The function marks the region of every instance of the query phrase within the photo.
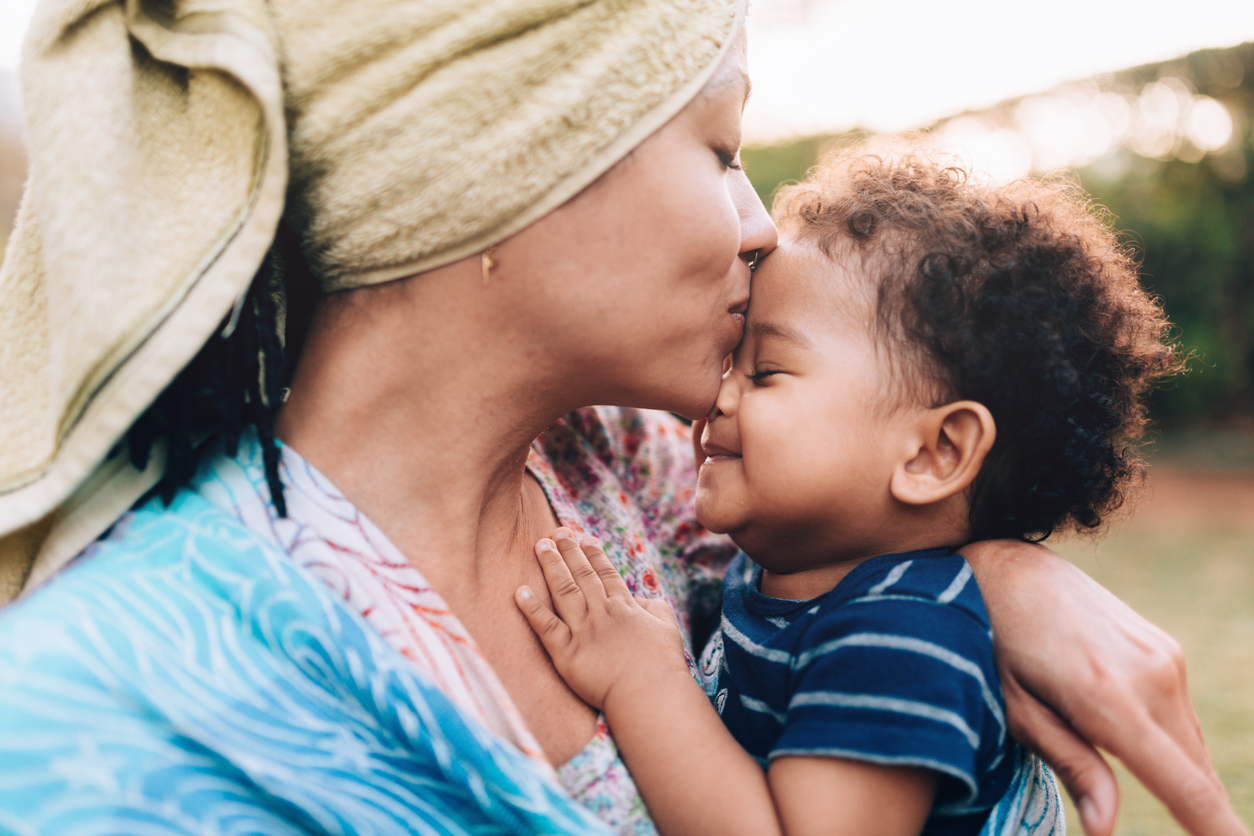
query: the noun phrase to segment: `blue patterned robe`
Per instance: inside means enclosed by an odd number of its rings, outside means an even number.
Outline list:
[[[603,824],[571,800],[518,751],[467,719],[404,658],[321,584],[221,510],[186,490],[167,511],[154,502],[124,520],[125,529],[101,543],[43,588],[0,613],[0,833],[162,833],[281,834],[609,833]]]
[[[154,501],[122,519],[115,531],[42,588],[0,612],[0,834],[398,834],[609,834],[605,825],[571,799],[523,754],[460,713],[414,666],[329,590],[270,543],[194,492],[182,491],[168,510]],[[1055,784],[1040,761],[1023,754],[1010,790],[993,811],[981,836],[1050,836],[1063,830]]]

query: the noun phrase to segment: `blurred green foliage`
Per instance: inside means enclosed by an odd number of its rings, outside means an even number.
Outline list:
[[[1183,348],[1194,356],[1188,374],[1151,395],[1151,412],[1158,426],[1167,429],[1248,429],[1254,426],[1254,179],[1249,173],[1254,166],[1254,131],[1244,126],[1221,157],[1208,157],[1197,163],[1142,158],[1127,150],[1073,173],[1098,204],[1109,209],[1132,248],[1141,256],[1145,287],[1161,297]],[[778,184],[802,179],[809,168],[832,149],[859,139],[859,134],[807,137],[769,146],[747,147],[742,151],[743,166],[767,207]],[[1244,124],[1254,121],[1254,108],[1246,106]],[[1249,96],[1242,96],[1236,104],[1248,104]]]
[[[1254,420],[1254,178],[1246,176],[1235,182],[1229,181],[1207,162],[1192,164],[1176,160],[1165,162],[1134,157],[1126,175],[1109,181],[1098,172],[1080,171],[1081,182],[1099,203],[1111,210],[1142,257],[1142,275],[1146,287],[1161,297],[1165,308],[1178,329],[1181,344],[1195,353],[1189,374],[1170,387],[1155,393],[1150,406],[1160,425],[1201,427],[1238,426]],[[1247,167],[1251,157],[1248,139],[1243,150]]]

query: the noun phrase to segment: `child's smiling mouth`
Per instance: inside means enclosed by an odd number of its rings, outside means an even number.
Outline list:
[[[711,442],[706,442],[702,441],[702,448],[706,456],[706,462],[713,462],[740,459],[741,455]]]

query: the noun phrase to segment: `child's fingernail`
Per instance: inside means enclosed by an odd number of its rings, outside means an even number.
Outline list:
[[[594,536],[585,536],[580,542],[580,546],[593,547],[599,547],[599,541]]]
[[[531,591],[528,588],[524,587],[519,590],[517,594],[519,599],[525,601],[531,599],[532,595]]]
[[[573,535],[571,531],[567,529],[563,528],[559,528],[555,533],[555,539],[573,539]]]
[[[536,547],[538,551],[544,552],[553,550],[554,546],[549,540],[542,540],[538,542]]]

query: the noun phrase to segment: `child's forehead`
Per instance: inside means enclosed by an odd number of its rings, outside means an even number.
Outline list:
[[[765,316],[804,319],[816,326],[828,323],[834,327],[847,328],[852,321],[862,323],[870,321],[872,296],[861,258],[850,248],[834,248],[830,254],[806,239],[789,236],[781,240],[779,246],[765,258],[754,275],[749,310],[749,319]]]

